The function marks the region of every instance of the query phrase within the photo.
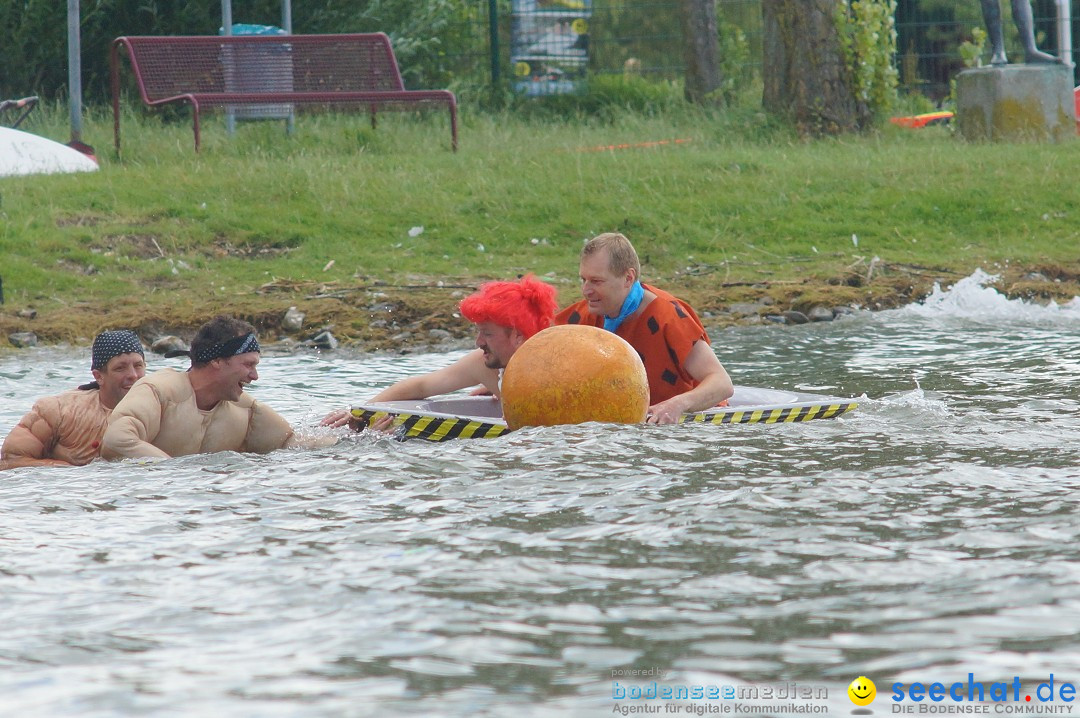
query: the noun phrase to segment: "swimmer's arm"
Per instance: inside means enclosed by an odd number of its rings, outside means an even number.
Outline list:
[[[57,441],[58,430],[49,419],[49,412],[40,400],[32,408],[9,433],[0,449],[0,470],[4,469],[28,466],[71,466],[68,462],[48,457]]]
[[[485,366],[482,350],[476,349],[449,366],[430,373],[402,380],[384,390],[371,399],[372,402],[424,399],[429,397],[448,393],[482,384],[494,393],[498,391],[498,371]]]
[[[258,453],[266,453],[281,448],[315,449],[335,445],[338,440],[338,436],[297,434],[291,425],[279,414],[264,403],[255,401],[243,450]]]
[[[436,371],[402,380],[392,385],[370,399],[371,402],[401,401],[423,399],[483,384],[489,394],[498,394],[498,371],[485,366],[482,350],[476,349],[449,366]],[[345,408],[330,413],[321,421],[321,425],[337,428],[349,423],[351,419],[351,412]]]
[[[677,422],[680,415],[684,413],[700,411],[714,406],[731,397],[734,389],[731,379],[708,343],[704,341],[698,341],[693,346],[685,362],[686,371],[699,383],[692,389],[650,407],[649,423],[665,424]]]
[[[301,435],[294,433],[285,443],[283,448],[314,449],[319,448],[323,448],[335,445],[338,441],[338,437],[334,436],[322,435],[318,436],[312,435]]]
[[[157,436],[160,430],[162,408],[160,400],[152,386],[140,382],[134,386],[112,411],[101,445],[101,456],[109,461],[124,458],[172,458],[168,454],[151,443]]]

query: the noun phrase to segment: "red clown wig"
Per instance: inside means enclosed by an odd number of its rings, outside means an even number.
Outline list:
[[[491,322],[498,325],[515,329],[527,339],[551,325],[557,308],[555,289],[529,273],[517,282],[503,281],[490,282],[481,286],[478,291],[461,301],[460,310],[464,317],[474,323]]]

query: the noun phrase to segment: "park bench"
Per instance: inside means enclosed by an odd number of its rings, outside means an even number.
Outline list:
[[[457,149],[457,111],[455,95],[447,90],[406,90],[388,36],[382,33],[318,35],[160,36],[118,37],[111,46],[111,72],[115,148],[120,152],[120,49],[125,49],[142,99],[150,107],[186,102],[192,106],[195,152],[200,148],[200,112],[215,106],[245,117],[290,117],[295,105],[350,106],[368,111],[374,129],[378,110],[407,109],[425,106],[445,106],[449,111],[453,150]]]

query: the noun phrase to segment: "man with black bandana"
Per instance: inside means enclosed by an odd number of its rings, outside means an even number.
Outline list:
[[[91,368],[94,381],[71,391],[38,400],[8,435],[0,451],[0,469],[28,466],[53,466],[85,465],[98,457],[101,442],[111,411],[145,373],[144,351],[138,336],[130,330],[104,331],[93,341]]]
[[[191,368],[186,372],[164,369],[139,381],[114,410],[103,439],[101,454],[106,459],[145,457],[161,458],[224,451],[264,453],[288,446],[313,445],[297,440],[289,423],[273,410],[244,392],[244,387],[257,379],[260,349],[252,325],[229,316],[218,316],[201,326],[190,346]]]

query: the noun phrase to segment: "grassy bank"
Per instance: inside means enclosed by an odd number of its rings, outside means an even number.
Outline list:
[[[642,254],[645,278],[684,294],[721,319],[725,304],[769,296],[777,309],[846,303],[888,306],[921,295],[935,279],[950,281],[981,267],[1003,273],[1002,288],[1013,293],[1064,296],[1080,293],[1075,200],[1080,145],[965,145],[940,127],[801,144],[751,110],[722,114],[674,113],[566,120],[464,114],[459,153],[450,153],[446,118],[385,114],[374,132],[363,117],[300,117],[294,136],[285,137],[281,123],[245,124],[229,139],[217,117],[205,125],[203,153],[193,154],[189,119],[172,122],[132,114],[123,120],[123,158],[112,153],[111,116],[91,115],[83,137],[96,147],[103,169],[95,174],[0,179],[0,269],[6,302],[0,309],[0,331],[33,330],[46,341],[83,341],[103,327],[129,325],[150,331],[184,329],[221,310],[235,311],[273,329],[282,309],[295,304],[309,313],[309,324],[331,324],[342,339],[383,345],[403,325],[465,332],[453,314],[456,294],[481,281],[531,271],[555,281],[565,302],[576,297],[577,252],[583,239],[602,231],[623,230]],[[60,140],[67,138],[63,113],[41,113],[25,129]],[[388,302],[398,310],[389,323],[371,323]],[[1023,279],[1031,270],[1040,270],[1050,282]]]

